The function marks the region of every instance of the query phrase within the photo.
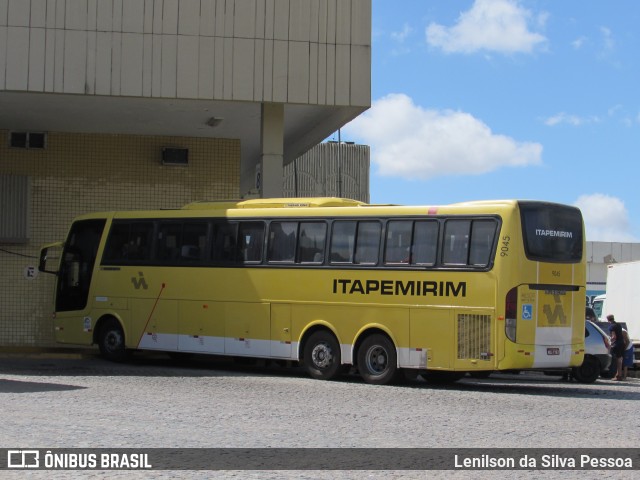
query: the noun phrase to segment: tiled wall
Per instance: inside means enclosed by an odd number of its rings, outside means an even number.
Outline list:
[[[0,175],[25,175],[30,177],[30,239],[26,245],[0,245],[0,346],[54,346],[51,324],[53,276],[40,273],[35,279],[28,279],[25,270],[30,266],[37,266],[40,246],[44,244],[63,240],[74,216],[92,211],[134,209],[176,208],[192,201],[238,198],[239,186],[240,142],[236,140],[153,136],[48,133],[44,150],[8,148],[9,131],[0,130]],[[166,166],[161,163],[162,146],[189,148],[189,166]]]
[[[365,106],[370,105],[371,41],[371,0],[31,0],[0,0],[0,89],[100,95],[209,99]]]

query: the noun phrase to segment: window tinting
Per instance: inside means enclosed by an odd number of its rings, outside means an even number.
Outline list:
[[[449,265],[467,265],[469,245],[469,239],[471,220],[447,220],[444,227],[443,258],[443,263]]]
[[[327,227],[325,222],[301,222],[299,228],[298,251],[298,263],[322,263],[324,259],[326,232]]]
[[[182,223],[161,223],[158,229],[158,236],[156,257],[161,263],[172,262],[178,260],[180,254],[180,250],[182,230]]]
[[[74,222],[65,243],[57,279],[56,310],[63,311],[81,310],[86,307],[90,288],[92,275],[98,249],[105,223],[104,218],[94,220],[83,220]]]
[[[286,262],[293,263],[295,259],[296,239],[298,222],[271,222],[269,232],[268,260],[275,262]]]
[[[380,222],[363,221],[358,222],[357,237],[355,257],[355,263],[364,264],[376,264],[378,261],[379,250],[381,234],[381,226]]]
[[[560,205],[522,202],[520,208],[527,256],[534,260],[557,262],[568,262],[575,263],[580,261],[582,257],[583,239],[582,216],[578,208]]]
[[[332,263],[352,263],[372,265],[378,262],[379,249],[381,236],[381,224],[377,221],[336,221],[333,225],[331,241],[330,259]]]
[[[479,266],[487,266],[490,262],[492,249],[494,242],[495,233],[497,224],[494,220],[474,220],[472,224],[471,242],[470,246],[469,263],[470,265]]]
[[[355,240],[357,222],[353,221],[337,221],[333,223],[331,239],[330,261],[333,263],[351,263],[353,260],[353,252]]]
[[[442,257],[443,265],[466,265],[478,267],[490,265],[498,222],[493,219],[479,219],[475,220],[467,219],[445,221]]]
[[[188,222],[183,225],[182,242],[180,250],[180,261],[185,263],[202,261],[205,257],[208,225],[205,221],[198,222]]]
[[[218,263],[231,263],[236,261],[237,255],[237,223],[213,223],[211,259],[215,262]]]
[[[408,264],[410,260],[413,225],[414,221],[389,221],[387,225],[387,230],[385,252],[385,263],[390,264]]]
[[[418,265],[432,265],[436,264],[438,243],[438,222],[434,221],[416,221],[415,226],[412,254],[412,263]]]
[[[120,263],[129,264],[140,262],[148,263],[151,258],[153,229],[155,227],[151,221],[137,221],[133,222],[125,221],[114,221],[110,230],[103,258],[103,263],[110,264],[116,264]]]
[[[264,237],[264,222],[241,222],[239,228],[240,254],[240,261],[247,263],[254,263],[261,262],[262,256]]]
[[[206,249],[207,224],[206,221],[180,222],[171,221],[159,223],[156,251],[156,259],[162,263],[170,264],[175,263],[195,263],[204,259],[204,253]]]
[[[387,223],[387,229],[385,249],[385,264],[391,264],[434,265],[436,260],[438,241],[438,225],[437,221],[392,220]]]

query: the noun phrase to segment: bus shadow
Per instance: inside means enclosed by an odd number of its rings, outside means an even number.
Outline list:
[[[640,400],[640,383],[632,381],[617,383],[599,380],[592,384],[579,384],[541,375],[506,376],[502,378],[496,374],[495,378],[484,379],[480,380],[465,378],[455,383],[444,385],[438,385],[419,380],[403,382],[408,388],[439,389],[450,391],[486,393],[498,393],[508,395],[521,395],[574,398],[587,398],[613,400]]]
[[[43,382],[22,381],[6,379],[0,379],[0,394],[7,393],[15,394],[48,392],[61,391],[82,390],[88,387],[84,387],[64,384],[58,384]]]
[[[106,360],[98,355],[85,355],[81,358],[56,358],[55,356],[42,358],[17,356],[0,358],[0,374],[30,376],[64,377],[68,376],[165,377],[216,377],[250,375],[263,376],[304,376],[303,370],[279,362],[217,356],[197,355],[172,358],[165,354],[150,352],[137,352],[124,362],[117,363]]]
[[[133,355],[127,362],[119,363],[110,362],[97,355],[86,355],[82,358],[38,358],[22,357],[0,358],[0,374],[48,377],[95,376],[135,377],[220,377],[241,376],[303,378],[313,381],[301,367],[285,362],[203,355],[183,356],[176,359],[165,354],[152,352],[140,352]],[[431,383],[421,379],[405,379],[390,387],[455,391],[460,392],[499,393],[507,395],[524,395],[573,398],[596,398],[616,400],[640,400],[640,382],[637,378],[626,382],[599,381],[593,384],[581,384],[563,381],[556,377],[539,374],[495,374],[486,379],[475,379],[467,377],[455,383],[443,384]],[[0,379],[0,393],[20,393],[78,389],[85,388],[70,385]],[[340,383],[365,384],[357,374],[352,372],[334,380]],[[366,388],[389,388],[371,385]]]

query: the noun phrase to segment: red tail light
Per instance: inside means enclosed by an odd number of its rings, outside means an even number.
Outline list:
[[[505,318],[510,319],[517,319],[517,287],[514,287],[507,293],[505,305]]]
[[[508,339],[514,342],[516,341],[517,317],[517,287],[514,287],[507,293],[505,301],[505,333]]]

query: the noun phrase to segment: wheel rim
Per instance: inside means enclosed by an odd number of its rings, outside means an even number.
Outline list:
[[[334,360],[334,356],[333,352],[331,348],[328,344],[324,343],[320,343],[315,345],[312,351],[311,356],[314,366],[320,369],[325,369],[332,365]]]
[[[374,375],[381,375],[387,370],[389,362],[389,356],[387,350],[383,347],[379,345],[374,345],[369,348],[366,353],[365,359],[367,370]]]
[[[110,352],[115,352],[121,349],[123,341],[121,332],[116,330],[112,330],[106,333],[104,345],[106,350]]]

